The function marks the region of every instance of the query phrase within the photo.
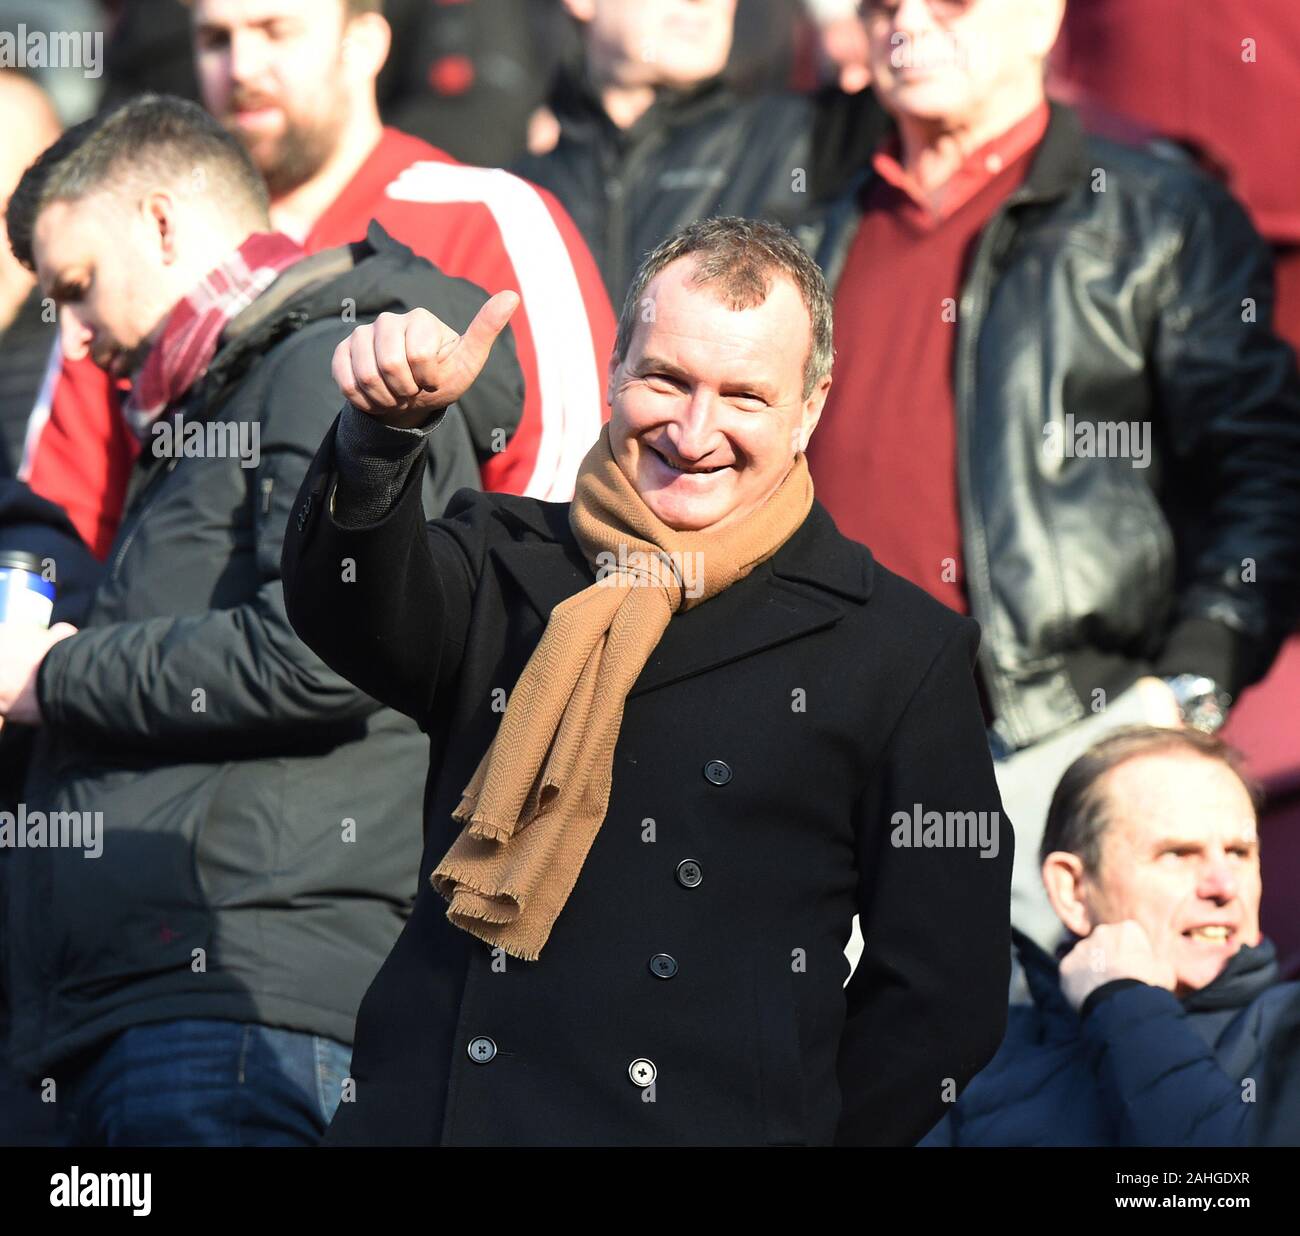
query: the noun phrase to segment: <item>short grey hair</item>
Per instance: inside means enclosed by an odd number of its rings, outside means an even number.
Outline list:
[[[772,275],[784,275],[794,283],[809,314],[812,337],[810,351],[804,365],[803,399],[808,399],[819,384],[831,374],[834,354],[832,298],[822,271],[788,230],[772,222],[727,216],[696,221],[680,227],[646,255],[635,274],[620,314],[614,352],[620,362],[626,359],[642,301],[649,283],[670,264],[689,255],[696,259],[693,284],[712,287],[732,310],[753,308],[764,303],[770,291]]]

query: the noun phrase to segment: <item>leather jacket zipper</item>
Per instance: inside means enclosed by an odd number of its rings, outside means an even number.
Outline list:
[[[975,357],[982,317],[992,282],[993,255],[1009,224],[1007,209],[1023,199],[1013,195],[982,233],[971,267],[971,273],[961,291],[955,397],[959,501],[963,539],[966,545],[967,584],[972,616],[986,615],[982,622],[985,629],[978,658],[985,670],[985,684],[996,719],[1004,720],[1016,739],[1024,729],[1013,694],[1007,690],[993,650],[1000,646],[998,618],[988,562],[988,548],[983,523],[976,508],[972,473],[971,438],[972,403],[975,386]]]

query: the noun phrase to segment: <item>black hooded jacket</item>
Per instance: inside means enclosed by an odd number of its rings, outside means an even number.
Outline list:
[[[356,1005],[409,915],[421,850],[420,812],[428,744],[415,726],[334,674],[299,641],[286,619],[280,573],[281,545],[300,481],[341,402],[329,370],[337,342],[378,313],[425,306],[462,331],[487,297],[473,285],[448,277],[373,226],[365,242],[311,256],[291,267],[228,326],[213,363],[179,409],[187,423],[238,430],[243,457],[219,456],[215,433],[201,455],[157,456],[148,444],[133,475],[127,510],[79,633],[53,647],[39,669],[38,693],[43,719],[24,790],[27,846],[4,850],[5,950],[12,1061],[28,1074],[51,1076],[65,1058],[132,1024],[191,1016],[249,1021],[351,1040]],[[429,448],[434,477],[423,493],[427,510],[437,515],[451,490],[480,484],[471,424],[518,417],[522,385],[509,336],[495,347],[471,408],[455,408]],[[45,838],[79,823],[82,848],[41,845],[35,813],[45,813]]]

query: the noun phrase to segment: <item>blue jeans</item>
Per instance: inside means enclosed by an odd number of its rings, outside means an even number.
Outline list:
[[[118,1034],[84,1066],[59,1081],[58,1103],[68,1146],[275,1146],[316,1145],[335,1112],[350,1065],[351,1047],[334,1039],[262,1025],[211,1019],[185,1019],[134,1026]]]

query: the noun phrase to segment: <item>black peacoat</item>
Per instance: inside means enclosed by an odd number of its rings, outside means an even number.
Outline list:
[[[675,616],[626,701],[607,817],[538,961],[515,960],[450,924],[429,876],[461,828],[450,816],[497,728],[509,692],[540,637],[552,606],[595,580],[568,527],[568,504],[461,490],[440,520],[426,524],[420,504],[421,455],[389,514],[358,530],[339,527],[330,510],[336,469],[332,429],[303,484],[285,545],[283,575],[289,616],[301,637],[344,677],[417,720],[430,737],[424,847],[413,914],[365,997],[358,1015],[352,1071],[355,1089],[338,1108],[326,1144],[521,1145],[558,1144],[914,1144],[997,1049],[1006,1025],[1012,830],[1002,811],[972,672],[979,628],[875,563],[866,547],[842,537],[820,503],[773,558],[715,598]],[[844,950],[857,912],[866,946],[850,981]]]

